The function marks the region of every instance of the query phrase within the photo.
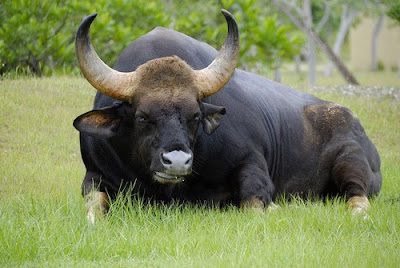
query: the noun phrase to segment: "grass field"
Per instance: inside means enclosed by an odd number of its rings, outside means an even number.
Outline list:
[[[311,91],[320,97],[340,103],[350,108],[359,116],[368,134],[377,146],[382,158],[383,186],[381,194],[372,200],[368,219],[351,216],[343,200],[311,203],[299,200],[290,204],[281,201],[282,210],[275,213],[260,213],[239,210],[233,207],[222,210],[187,205],[166,207],[140,204],[112,205],[113,213],[105,220],[93,226],[86,221],[84,203],[79,191],[85,170],[80,158],[78,133],[72,126],[72,119],[91,108],[95,91],[81,78],[55,77],[46,79],[24,78],[16,80],[0,80],[0,267],[132,267],[399,267],[400,263],[400,101],[389,97],[344,96],[338,93],[325,93],[321,90]],[[377,84],[387,86],[388,80],[379,78]],[[400,87],[400,80],[393,79],[395,86]]]

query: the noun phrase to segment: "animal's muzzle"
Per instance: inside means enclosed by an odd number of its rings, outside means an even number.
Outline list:
[[[187,153],[183,151],[179,151],[175,150],[176,151],[164,152],[160,153],[160,161],[164,168],[167,173],[171,175],[175,175],[179,176],[182,175],[186,175],[191,172],[191,169],[193,161],[193,157],[191,153]]]
[[[168,152],[161,152],[159,156],[160,163],[163,167],[163,171],[157,171],[154,173],[154,177],[158,182],[163,183],[176,183],[184,181],[184,176],[191,174],[193,161],[193,154],[178,150]]]

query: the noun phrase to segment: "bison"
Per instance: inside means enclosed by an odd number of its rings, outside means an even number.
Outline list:
[[[274,206],[273,201],[280,196],[318,197],[333,196],[344,196],[353,212],[365,211],[369,206],[368,197],[377,194],[381,187],[380,157],[374,145],[367,136],[358,118],[347,108],[292,89],[252,73],[235,68],[238,59],[239,45],[239,32],[235,19],[229,12],[222,10],[228,24],[228,34],[220,51],[181,33],[159,27],[134,41],[122,52],[113,68],[108,67],[98,56],[91,43],[89,29],[97,14],[86,17],[80,25],[76,35],[76,56],[81,71],[90,84],[98,91],[94,103],[94,109],[76,118],[73,125],[80,133],[81,155],[86,168],[81,192],[87,201],[88,217],[93,223],[97,214],[103,215],[118,193],[132,186],[133,193],[147,200],[232,204],[242,207],[262,209],[268,206]]]

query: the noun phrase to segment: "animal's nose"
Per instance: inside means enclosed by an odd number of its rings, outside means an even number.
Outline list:
[[[169,174],[178,175],[186,175],[190,170],[192,165],[193,159],[193,157],[191,153],[187,153],[183,151],[176,150],[168,152],[164,152],[160,154],[160,160],[162,164],[166,170]]]

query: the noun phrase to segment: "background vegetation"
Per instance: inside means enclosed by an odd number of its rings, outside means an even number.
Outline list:
[[[92,2],[74,0],[62,1],[18,0],[16,1],[3,1],[0,9],[3,22],[0,27],[0,35],[2,39],[0,43],[0,74],[8,72],[27,73],[32,73],[37,75],[59,73],[77,73],[75,57],[74,40],[77,28],[86,15],[99,11],[101,20],[97,20],[93,26],[94,42],[100,51],[104,60],[113,63],[121,51],[128,43],[157,25],[167,25],[168,18],[162,14],[162,7],[159,3],[142,0],[128,1],[111,1],[101,0]]]
[[[270,65],[278,58],[287,59],[299,53],[302,37],[290,27],[279,22],[277,16],[260,16],[261,13],[268,13],[271,9],[260,1],[250,0],[230,1],[232,0],[208,1],[206,5],[202,2],[196,1],[153,1],[139,0],[131,1],[125,0],[111,1],[101,0],[92,2],[75,0],[61,1],[18,0],[16,1],[4,1],[0,8],[0,15],[3,21],[0,27],[0,74],[10,73],[33,73],[40,76],[56,73],[77,73],[74,51],[74,38],[77,28],[85,16],[98,11],[100,15],[92,27],[93,41],[103,60],[112,66],[122,50],[132,41],[157,26],[169,27],[185,33],[208,43],[217,48],[221,47],[226,31],[226,24],[219,10],[223,7],[234,12],[241,29],[249,28],[253,31],[242,31],[242,37],[241,58],[242,62],[253,62],[261,57]],[[249,50],[251,45],[253,49]]]
[[[108,1],[100,0],[95,2],[71,0],[61,1],[15,0],[17,1],[3,1],[0,7],[0,16],[2,20],[0,27],[0,76],[13,76],[17,74],[33,74],[37,76],[56,74],[78,74],[74,53],[74,36],[78,26],[85,16],[98,11],[99,16],[92,28],[93,41],[97,50],[105,62],[112,66],[120,53],[129,43],[157,26],[161,26],[178,30],[213,46],[219,48],[226,33],[226,25],[219,11],[222,7],[232,12],[238,21],[241,34],[240,68],[258,72],[264,75],[274,70],[275,81],[281,81],[281,68],[287,62],[296,58],[297,67],[300,58],[309,62],[309,83],[314,84],[316,71],[314,42],[307,28],[314,30],[317,35],[333,47],[333,52],[341,57],[341,48],[349,26],[357,22],[354,15],[382,17],[385,13],[395,20],[400,1],[378,0],[356,0],[351,2],[344,0],[260,0],[210,0],[206,3],[198,1],[176,0],[129,1],[125,0]],[[356,79],[348,79],[352,75],[341,67],[340,62],[329,57],[348,81],[357,84]],[[330,75],[333,68],[331,64],[324,72]],[[377,59],[373,59],[373,68],[377,68]],[[379,30],[374,30],[375,37],[379,34]],[[292,19],[297,17],[297,23]],[[326,49],[321,50],[326,53]]]

